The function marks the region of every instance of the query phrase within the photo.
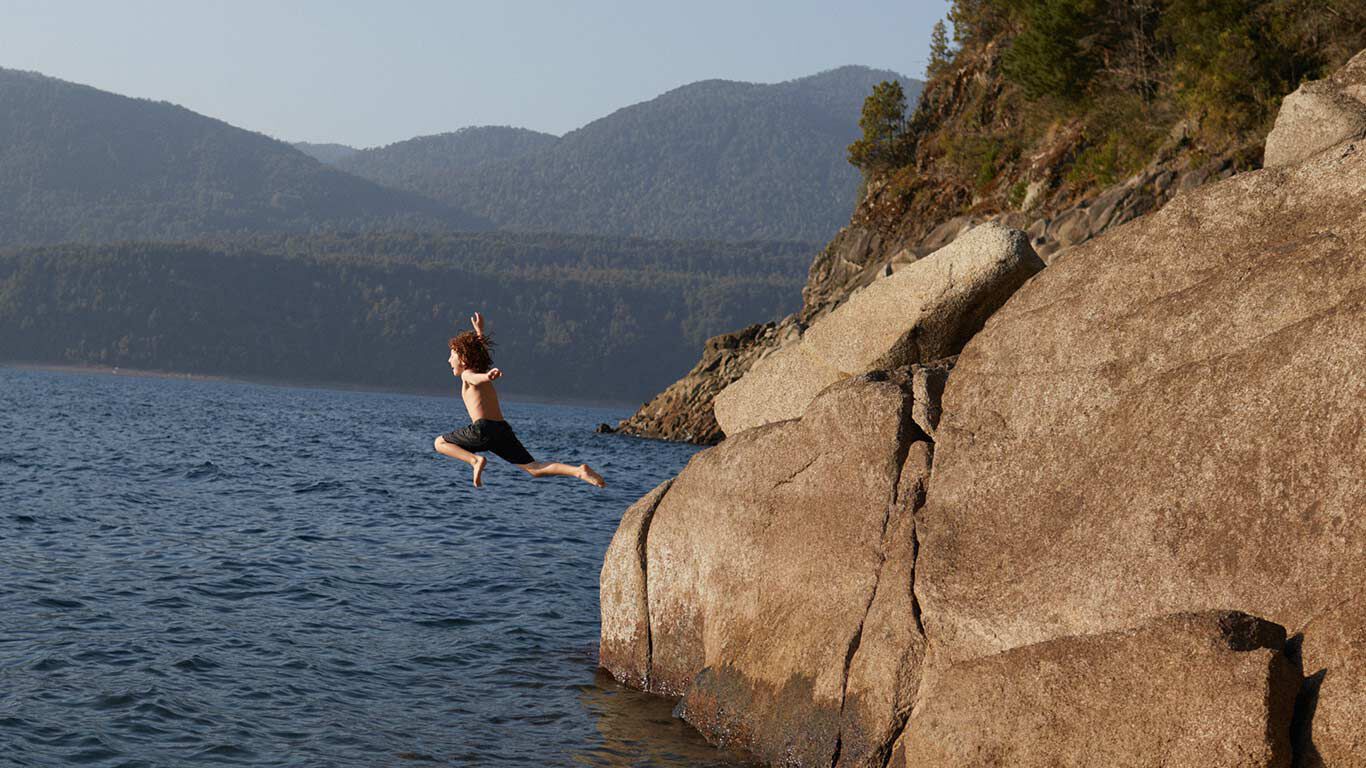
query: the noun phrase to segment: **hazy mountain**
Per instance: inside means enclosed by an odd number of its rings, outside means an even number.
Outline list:
[[[499,126],[465,127],[455,132],[419,137],[382,147],[360,150],[332,162],[339,168],[382,184],[410,190],[427,195],[446,195],[453,179],[460,178],[482,164],[513,160],[555,144],[559,140],[556,136],[523,128]]]
[[[556,140],[549,135],[504,128],[480,128],[409,141],[358,153],[338,162],[339,166],[375,181],[428,195],[484,216],[502,228],[676,238],[827,240],[846,221],[854,205],[859,175],[845,160],[845,147],[859,135],[857,124],[863,100],[878,81],[900,78],[912,103],[923,85],[890,72],[850,66],[774,85],[712,80],[691,84],[610,114]]]
[[[334,165],[338,162],[358,152],[357,148],[348,145],[336,143],[291,142],[292,147],[324,163]]]
[[[206,233],[257,231],[300,232],[397,226],[442,230],[487,228],[487,223],[452,206],[406,192],[392,190],[326,166],[289,145],[164,102],[130,98],[28,72],[0,69],[0,207],[0,243],[188,237]]]

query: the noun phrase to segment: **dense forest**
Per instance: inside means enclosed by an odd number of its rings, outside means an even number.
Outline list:
[[[357,150],[332,162],[340,169],[387,186],[405,189],[436,198],[449,197],[451,189],[477,167],[513,160],[554,145],[559,140],[556,136],[523,128],[500,126],[465,127],[453,132],[415,138],[376,148]]]
[[[129,98],[33,73],[0,68],[0,244],[187,238],[209,233],[304,232],[409,227],[440,231],[488,229],[487,221],[413,193],[389,189],[325,165],[288,145],[167,103]]]
[[[825,241],[845,222],[857,196],[859,174],[844,161],[844,147],[858,136],[858,108],[872,84],[888,78],[902,83],[913,102],[921,84],[886,71],[847,67],[774,85],[714,80],[685,85],[649,101],[621,109],[557,139],[544,134],[489,128],[418,139],[358,153],[336,161],[339,167],[378,182],[417,192],[483,216],[504,229],[609,234],[663,238],[762,239]],[[493,159],[477,164],[470,162],[482,154]]]
[[[1158,159],[1198,166],[1206,161],[1232,162],[1238,171],[1259,167],[1263,141],[1283,97],[1305,80],[1323,77],[1366,46],[1366,4],[1356,0],[953,0],[949,15],[954,32],[939,24],[931,36],[930,76],[921,99],[903,97],[891,83],[874,90],[863,106],[861,138],[849,147],[849,157],[875,184],[855,219],[903,230],[902,222],[940,222],[955,215],[1066,207],[1126,178]]]
[[[804,243],[666,242],[619,238],[493,233],[453,235],[373,233],[362,235],[275,236],[182,243],[132,243],[30,247],[0,252],[0,360],[119,366],[296,381],[432,389],[451,385],[445,343],[476,309],[488,315],[505,391],[532,395],[638,401],[690,368],[707,336],[794,310],[810,252]]]

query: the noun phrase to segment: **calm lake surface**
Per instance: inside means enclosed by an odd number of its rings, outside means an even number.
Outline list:
[[[572,479],[533,479],[492,457],[483,490],[471,488],[469,467],[432,452],[434,436],[469,422],[457,395],[442,398],[0,367],[0,764],[126,766],[237,765],[346,766],[500,765],[719,766],[736,764],[671,715],[671,703],[622,688],[596,669],[599,568],[618,520],[630,503],[683,466],[696,448],[592,433],[592,426],[625,417],[625,409],[505,403],[507,417],[537,459],[588,461],[610,482],[604,491]]]

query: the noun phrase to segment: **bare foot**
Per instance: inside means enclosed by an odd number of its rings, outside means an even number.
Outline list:
[[[599,488],[605,487],[605,482],[601,475],[586,464],[579,465],[577,476],[581,479]]]
[[[473,485],[477,488],[482,487],[482,474],[488,459],[481,456],[476,456],[474,461],[471,465],[473,469]]]

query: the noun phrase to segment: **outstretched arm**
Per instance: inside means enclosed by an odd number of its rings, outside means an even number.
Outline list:
[[[486,373],[477,373],[466,370],[461,373],[462,379],[467,383],[473,385],[481,384],[495,380],[501,377],[501,371],[497,368],[492,368]]]
[[[475,333],[477,336],[482,338],[484,334],[483,328],[484,320],[482,316],[479,312],[475,312],[471,318],[471,323]]]

